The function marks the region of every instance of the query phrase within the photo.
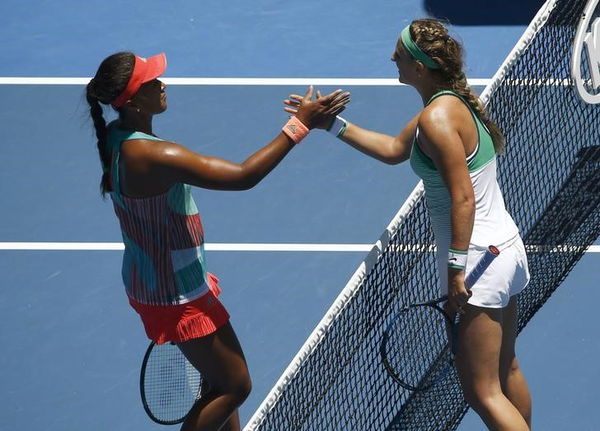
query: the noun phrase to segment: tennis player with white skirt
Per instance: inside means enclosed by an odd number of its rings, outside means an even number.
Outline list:
[[[531,399],[527,384],[515,355],[517,312],[516,295],[525,288],[530,278],[525,250],[516,225],[507,210],[496,177],[496,158],[503,150],[503,136],[497,125],[489,119],[481,102],[470,90],[463,71],[462,48],[440,21],[428,19],[414,21],[402,31],[391,58],[398,68],[400,82],[413,86],[422,98],[424,107],[395,137],[362,128],[340,117],[318,125],[358,150],[387,164],[397,164],[407,160],[424,183],[426,201],[435,235],[441,294],[448,294],[447,312],[460,314],[457,351],[455,362],[467,401],[490,429],[498,431],[525,431],[531,428]],[[468,291],[465,286],[465,277],[491,244],[499,248],[500,254]],[[299,95],[292,95],[285,102],[287,112],[294,113],[304,103]]]

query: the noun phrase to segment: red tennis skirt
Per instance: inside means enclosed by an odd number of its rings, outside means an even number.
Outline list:
[[[221,290],[218,285],[218,278],[212,274],[208,273],[209,292],[199,298],[187,303],[178,305],[149,305],[140,303],[130,298],[129,301],[131,305],[141,317],[148,338],[159,344],[170,342],[178,343],[208,335],[214,332],[229,321],[230,315],[218,299]]]

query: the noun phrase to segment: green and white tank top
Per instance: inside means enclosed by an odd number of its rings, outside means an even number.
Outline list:
[[[497,160],[492,138],[489,131],[464,99],[456,93],[449,91],[442,91],[434,95],[428,102],[426,106],[439,96],[449,95],[459,98],[469,109],[476,124],[478,135],[478,141],[477,146],[473,153],[467,157],[467,166],[472,183],[475,197],[475,213],[474,224],[470,243],[477,246],[486,247],[492,244],[499,246],[508,244],[518,237],[519,229],[506,209],[504,200],[497,181]],[[430,216],[438,248],[448,249],[451,239],[451,219],[450,215],[451,205],[450,195],[441,175],[430,158],[418,147],[418,128],[412,147],[410,159],[411,166],[417,175],[423,180],[426,203]]]

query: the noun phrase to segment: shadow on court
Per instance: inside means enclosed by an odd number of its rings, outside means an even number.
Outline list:
[[[528,25],[544,2],[540,0],[529,1],[515,0],[458,0],[450,2],[446,0],[424,0],[423,5],[424,9],[432,16],[443,20],[447,20],[454,25],[478,26],[491,25],[503,25],[508,26],[515,25]]]

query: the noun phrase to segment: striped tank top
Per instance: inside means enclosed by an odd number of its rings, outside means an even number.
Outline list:
[[[427,104],[428,105],[436,98],[443,95],[451,95],[460,99],[469,109],[477,128],[478,136],[478,142],[475,151],[467,157],[467,166],[472,183],[475,197],[475,211],[474,224],[470,242],[474,246],[486,247],[492,244],[499,246],[506,246],[518,236],[519,230],[505,207],[504,199],[497,181],[497,172],[496,155],[492,138],[488,130],[465,100],[456,93],[449,91],[444,91],[434,94]],[[418,129],[413,143],[410,159],[411,166],[415,172],[423,181],[425,192],[426,205],[428,209],[438,249],[447,250],[451,240],[451,200],[449,192],[439,172],[432,161],[418,146]]]
[[[121,193],[119,177],[119,166],[121,143],[128,140],[140,139],[162,141],[156,137],[142,133],[122,130],[113,122],[108,129],[108,143],[113,151],[110,172],[113,191],[110,194],[116,214],[119,220],[125,248],[122,267],[122,276],[128,297],[140,303],[151,305],[175,305],[187,303],[206,294],[209,290],[204,251],[204,234],[199,214],[191,193],[191,187],[186,184],[175,184],[165,193],[155,196],[143,198],[130,198]]]

